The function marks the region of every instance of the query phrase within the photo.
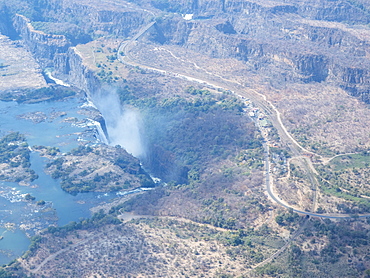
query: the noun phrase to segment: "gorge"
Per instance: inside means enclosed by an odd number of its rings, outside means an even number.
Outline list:
[[[26,224],[4,219],[0,225],[6,235],[14,230],[34,234],[28,253],[0,269],[4,277],[151,277],[368,277],[370,272],[368,238],[370,204],[369,177],[369,72],[370,4],[365,0],[252,0],[246,1],[204,0],[129,0],[15,0],[10,3],[0,0],[0,95],[4,118],[0,126],[5,156],[0,166],[4,196],[12,195],[11,181],[27,224],[41,213],[42,224],[32,229],[25,229]],[[67,205],[65,221],[58,220],[58,198]],[[148,173],[164,181],[163,186],[155,186]],[[55,187],[63,198],[47,196]],[[71,86],[55,85],[46,75]],[[45,135],[42,140],[33,136],[37,130]],[[24,134],[24,142],[17,137],[12,132]]]

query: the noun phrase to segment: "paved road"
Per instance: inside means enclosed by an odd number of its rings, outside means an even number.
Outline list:
[[[308,157],[304,156],[305,153],[313,153],[307,150],[298,143],[289,133],[282,122],[280,114],[276,107],[266,100],[266,97],[254,90],[246,88],[237,82],[221,78],[225,81],[221,82],[211,80],[207,80],[176,72],[169,71],[142,64],[135,62],[129,51],[135,41],[154,25],[153,21],[142,28],[137,35],[130,40],[122,44],[119,49],[125,55],[120,57],[120,61],[128,65],[138,67],[147,70],[164,74],[209,86],[214,88],[232,92],[239,96],[249,98],[266,116],[277,130],[279,134],[281,142],[289,149],[295,158],[300,160],[310,182],[313,193],[311,211],[305,211],[297,209],[287,204],[277,196],[273,190],[273,179],[270,172],[269,151],[267,144],[265,144],[266,172],[266,190],[271,199],[283,207],[290,209],[297,213],[314,217],[337,219],[359,218],[370,217],[370,214],[355,215],[347,214],[330,213],[326,214],[315,213],[317,206],[317,196],[319,185],[315,175],[316,171]]]

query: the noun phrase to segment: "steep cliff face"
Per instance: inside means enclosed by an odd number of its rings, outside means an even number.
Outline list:
[[[272,77],[281,74],[283,80],[291,82],[335,82],[351,94],[366,99],[364,95],[369,91],[367,79],[370,62],[367,58],[370,51],[370,40],[361,34],[366,31],[368,27],[353,27],[339,22],[361,24],[369,22],[369,15],[365,7],[359,8],[354,1],[290,1],[290,5],[261,1],[216,1],[180,1],[182,9],[194,13],[194,20],[184,20],[180,16],[170,18],[157,22],[158,28],[165,39],[160,43],[180,45],[185,48],[217,58],[235,58],[245,62],[254,73]]]
[[[97,26],[99,30],[112,34],[125,37],[130,35],[135,30],[146,23],[148,18],[148,15],[144,13],[133,12],[129,11],[125,12],[120,12],[122,13],[111,11],[98,11],[97,23],[98,22],[95,26]]]
[[[12,23],[11,17],[11,13],[6,6],[1,7],[0,5],[0,34],[6,35],[7,36],[12,39],[16,39],[18,36],[18,35]]]
[[[53,67],[57,76],[71,84],[87,92],[92,92],[100,87],[100,83],[92,71],[90,71],[84,66],[81,58],[73,46],[74,44],[87,39],[91,36],[102,36],[106,35],[124,38],[135,33],[137,29],[150,20],[152,16],[150,12],[132,7],[128,7],[126,3],[112,7],[105,5],[101,5],[100,1],[62,1],[50,0],[46,6],[34,7],[36,12],[32,13],[33,18],[29,19],[22,15],[16,14],[13,20],[13,24],[16,30],[21,36],[26,44],[43,68],[48,67]],[[48,34],[34,28],[32,20],[42,20],[42,24],[38,24],[55,33],[62,33],[66,35],[58,35]]]
[[[210,18],[224,13],[233,14],[237,13],[250,15],[255,14],[265,15],[272,14],[278,15],[285,14],[296,14],[308,19],[341,22],[348,22],[354,24],[366,24],[370,22],[370,16],[368,12],[370,6],[366,0],[357,0],[353,1],[339,0],[330,1],[312,0],[269,1],[263,0],[251,0],[247,1],[233,0],[166,0],[162,1],[148,0],[130,0],[142,5],[151,5],[163,11],[177,12],[182,14],[189,13],[194,14],[196,18]]]
[[[236,58],[249,64],[252,69],[264,69],[277,60],[281,61],[285,59],[291,61],[286,65],[292,68],[291,76],[302,76],[301,80],[305,82],[313,81],[320,82],[325,80],[328,75],[328,67],[329,59],[322,55],[316,54],[312,55],[303,53],[308,49],[304,46],[298,50],[287,46],[286,41],[268,37],[263,34],[265,30],[258,34],[237,34],[233,25],[227,19],[220,23],[220,20],[196,21],[186,21],[179,19],[173,19],[169,22],[159,24],[166,38],[166,43],[179,45],[197,52],[200,52],[216,58]]]
[[[369,70],[362,68],[350,67],[346,66],[348,67],[335,68],[334,71],[336,75],[341,81],[341,87],[350,93],[351,95],[359,98],[366,103],[370,103],[370,74]]]
[[[70,84],[84,91],[89,94],[94,92],[99,89],[101,84],[99,80],[94,73],[84,65],[81,56],[78,52],[75,47],[70,47],[66,53],[62,53],[55,56],[53,60],[53,65],[56,75],[60,78],[66,81]]]
[[[86,92],[91,92],[100,87],[100,83],[93,73],[84,66],[81,58],[64,35],[51,35],[34,29],[29,19],[21,15],[16,15],[14,18],[14,26],[19,33],[25,43],[43,68],[50,67],[54,68],[56,75],[68,83]]]
[[[320,82],[325,81],[328,76],[328,60],[325,56],[319,55],[297,55],[299,56],[294,59],[296,69],[303,75],[307,78],[303,79],[304,82],[309,82],[313,81],[316,82]]]
[[[309,6],[301,5],[299,8],[299,13],[310,18],[318,20],[334,21],[341,22],[350,22],[356,24],[366,24],[370,22],[370,17],[366,10],[364,10],[356,6],[354,0],[352,3],[349,1],[336,1],[328,2],[324,1],[321,3],[318,1],[316,5]]]
[[[33,28],[29,19],[24,16],[20,15],[16,15],[14,18],[14,27],[19,33],[22,37],[31,51],[35,56],[43,67],[48,67],[52,66],[53,57],[58,53],[64,53],[69,49],[70,44],[66,38],[62,35],[55,35],[45,34],[44,32],[38,31]]]
[[[78,31],[91,36],[113,35],[120,36],[128,36],[140,26],[152,19],[153,15],[148,11],[137,8],[133,4],[129,5],[125,2],[104,3],[95,0],[90,1],[48,0],[49,5],[41,8],[41,16],[43,21],[67,23],[73,25]],[[69,30],[64,30],[62,31],[72,37],[77,34],[69,33]]]
[[[194,14],[193,20],[184,20],[181,15],[172,13],[160,18],[156,17],[156,23],[145,38],[160,44],[175,45],[216,58],[235,58],[245,63],[251,71],[269,78],[281,77],[282,82],[335,82],[353,95],[360,95],[363,100],[368,91],[368,70],[370,62],[367,58],[370,52],[370,39],[361,35],[365,25],[358,29],[346,24],[367,24],[370,20],[368,6],[359,1],[329,1],[309,0],[273,1],[253,0],[248,1],[220,0],[175,0],[157,1],[149,0],[143,1],[133,0],[128,3],[123,1],[102,5],[98,0],[84,1],[50,0],[47,6],[38,8],[37,17],[47,21],[58,16],[59,22],[68,22],[69,26],[75,26],[77,31],[89,36],[113,35],[124,38],[133,35],[139,28],[159,15],[158,10]],[[14,19],[14,25],[43,67],[53,66],[59,76],[87,92],[99,86],[99,82],[83,64],[81,58],[70,42],[74,35],[67,32],[67,37],[60,35],[49,35],[34,29],[28,19],[18,14]]]

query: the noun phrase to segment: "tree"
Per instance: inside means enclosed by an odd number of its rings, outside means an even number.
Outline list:
[[[277,215],[275,218],[275,220],[277,224],[282,226],[285,225],[284,222],[284,217],[281,215]]]

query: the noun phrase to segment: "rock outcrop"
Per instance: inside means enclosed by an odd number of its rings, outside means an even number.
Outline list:
[[[19,33],[22,37],[31,51],[38,60],[42,67],[48,67],[52,66],[52,62],[55,55],[59,53],[64,53],[69,49],[70,44],[66,38],[62,35],[57,35],[45,34],[44,32],[40,31],[34,29],[29,19],[22,15],[17,14],[14,18],[14,27]]]
[[[17,32],[16,31],[13,26],[11,18],[12,18],[11,13],[7,7],[5,6],[1,7],[0,8],[0,34],[2,34],[12,39],[16,39],[18,36]]]
[[[98,1],[52,1],[38,15],[46,20],[57,13],[59,22],[67,22],[76,28],[86,36],[111,35],[126,38],[135,34],[140,27],[157,17],[149,36],[143,37],[155,43],[175,45],[216,58],[235,58],[244,62],[253,73],[275,79],[275,83],[294,82],[332,82],[347,90],[350,94],[358,96],[367,101],[366,95],[370,90],[368,82],[370,63],[368,57],[370,40],[361,33],[367,32],[366,24],[370,22],[369,6],[363,1],[345,1],[291,0],[288,4],[283,1],[272,2],[261,0],[248,1],[200,0],[163,1],[159,3],[151,0],[123,2],[103,5]],[[33,28],[30,20],[18,14],[14,19],[14,25],[43,67],[54,67],[59,77],[88,92],[99,87],[99,82],[93,73],[83,65],[81,57],[72,45],[80,40],[67,32],[67,36],[46,34]],[[160,10],[194,15],[192,20],[186,20],[180,15],[175,13],[161,17]],[[75,22],[71,23],[69,18],[74,18]],[[349,24],[363,24],[358,27]]]
[[[245,62],[254,73],[275,79],[280,75],[280,82],[332,82],[347,90],[352,95],[359,96],[363,100],[367,101],[366,94],[370,91],[369,82],[369,75],[370,61],[367,57],[370,50],[370,41],[364,33],[368,32],[368,28],[363,25],[358,27],[347,24],[367,24],[370,20],[369,14],[365,7],[346,1],[292,1],[289,5],[276,3],[268,3],[262,0],[250,2],[213,0],[215,1],[182,1],[179,10],[194,14],[193,20],[184,20],[181,16],[169,18],[156,22],[164,40],[155,42],[160,43],[179,45],[185,48],[217,58],[235,58]]]
[[[34,29],[29,19],[21,15],[16,15],[14,18],[14,26],[19,33],[30,50],[39,62],[43,68],[48,67],[54,68],[57,75],[72,85],[86,92],[90,92],[99,86],[99,82],[95,75],[84,66],[81,58],[74,47],[71,47],[71,43],[62,35],[51,35]]]
[[[100,83],[98,79],[93,72],[84,65],[81,56],[78,52],[75,47],[70,47],[67,52],[55,56],[53,63],[56,74],[65,80],[69,83],[88,93],[93,92],[100,87]]]
[[[51,1],[48,5],[37,10],[37,20],[45,20],[45,25],[52,29],[56,26],[56,33],[60,32],[66,35],[60,35],[46,34],[45,32],[35,29],[32,24],[32,20],[20,14],[16,14],[13,18],[13,24],[16,30],[22,38],[27,46],[43,68],[50,67],[54,69],[57,76],[80,89],[86,92],[91,92],[99,88],[99,81],[91,71],[85,67],[79,54],[73,46],[80,41],[87,41],[91,34],[95,36],[110,35],[118,36],[123,38],[135,34],[136,30],[149,21],[152,16],[149,11],[137,8],[132,4],[128,5],[127,3],[118,4],[113,7],[105,6],[98,1],[78,2],[80,1]],[[57,22],[50,23],[50,18],[57,17],[59,21],[71,29],[66,31],[66,27],[60,27]],[[5,26],[1,26],[5,23],[0,19],[0,29],[10,29]],[[72,17],[74,22],[70,22]]]

